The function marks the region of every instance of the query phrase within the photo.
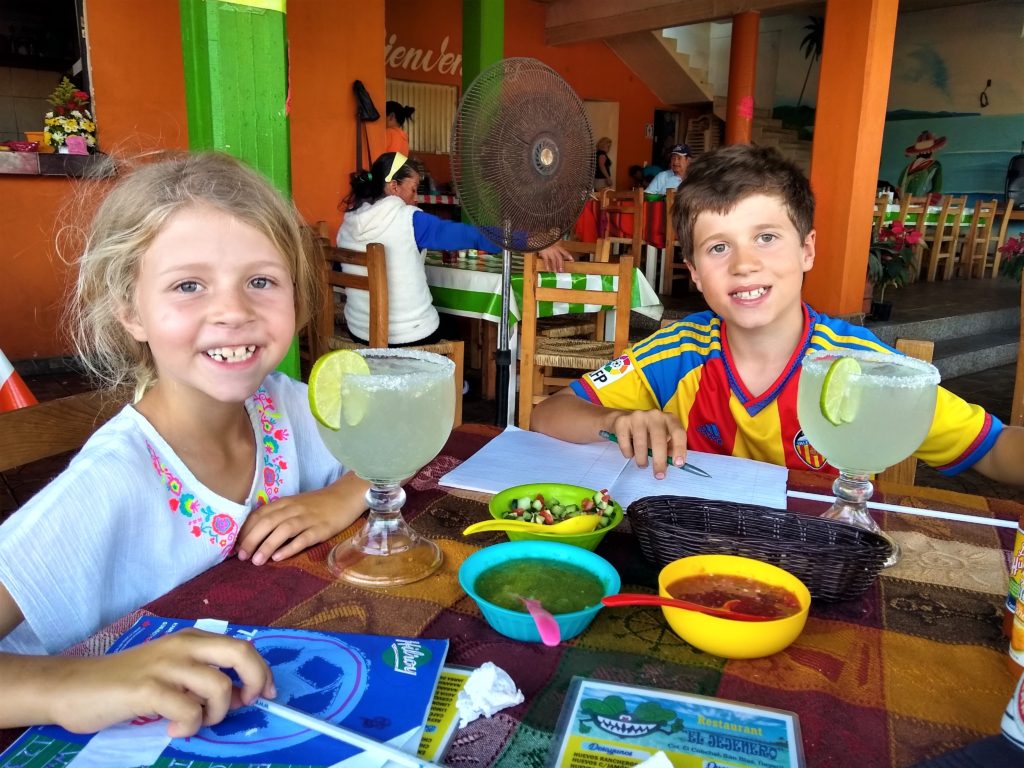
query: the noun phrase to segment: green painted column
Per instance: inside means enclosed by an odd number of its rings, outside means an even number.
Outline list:
[[[289,126],[285,109],[287,94],[287,53],[285,0],[179,0],[180,6],[188,123],[189,147],[194,150],[214,149],[223,151],[243,160],[266,175],[280,192],[290,198],[291,190]],[[297,342],[278,368],[296,379],[300,374]]]
[[[504,0],[463,0],[463,38],[462,87],[464,92],[480,72],[504,57]]]

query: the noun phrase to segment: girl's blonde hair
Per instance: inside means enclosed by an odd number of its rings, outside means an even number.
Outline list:
[[[251,226],[267,237],[284,257],[293,280],[297,329],[302,327],[318,309],[321,297],[319,251],[296,209],[279,194],[263,176],[232,156],[215,152],[173,155],[131,170],[109,193],[95,214],[83,250],[78,259],[78,277],[70,307],[70,320],[76,352],[87,370],[106,385],[133,385],[138,393],[155,381],[158,374],[147,344],[136,341],[123,326],[119,318],[132,310],[143,256],[172,214],[191,206],[212,206]]]

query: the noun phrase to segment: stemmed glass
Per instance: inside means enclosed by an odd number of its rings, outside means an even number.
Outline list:
[[[455,404],[454,362],[434,353],[403,349],[360,349],[360,353],[369,365],[370,374],[345,374],[341,384],[341,429],[333,430],[316,423],[326,448],[347,468],[372,484],[365,497],[369,508],[367,522],[357,534],[334,547],[328,555],[328,567],[337,577],[361,586],[380,587],[410,583],[427,577],[439,567],[444,557],[437,544],[411,530],[400,512],[407,498],[400,482],[410,477],[439,453],[453,428]]]
[[[892,543],[892,551],[884,566],[895,565],[901,552],[896,542],[882,531],[866,509],[874,489],[869,477],[909,457],[922,443],[932,424],[940,375],[934,366],[918,359],[887,353],[845,349],[809,352],[803,359],[798,389],[798,416],[801,428],[809,441],[841,473],[832,486],[837,499],[822,516],[857,525],[882,535]],[[836,364],[843,357],[853,361]]]

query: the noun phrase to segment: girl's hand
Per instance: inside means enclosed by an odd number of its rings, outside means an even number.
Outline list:
[[[544,271],[561,272],[564,262],[573,262],[574,258],[572,254],[562,246],[556,243],[538,252],[538,254],[544,262]]]
[[[668,466],[668,457],[672,456],[673,464],[680,467],[685,462],[686,450],[686,432],[676,415],[658,410],[621,411],[614,419],[610,430],[617,436],[619,448],[624,458],[633,458],[638,467],[647,467],[649,450],[654,476],[658,479],[663,479]]]
[[[54,703],[52,721],[75,733],[91,733],[114,724],[139,718],[164,717],[171,721],[167,733],[172,737],[192,737],[201,727],[219,723],[231,709],[251,703],[257,696],[276,697],[272,674],[267,664],[251,644],[242,640],[192,629],[186,629],[116,654],[90,659],[52,659],[63,666],[51,691]],[[242,682],[242,689],[237,689],[223,669],[233,669]]]
[[[240,560],[250,559],[254,565],[262,565],[269,560],[280,561],[330,538],[353,523],[365,509],[365,494],[370,484],[349,472],[327,488],[279,499],[251,512],[242,526],[238,536],[237,555]]]

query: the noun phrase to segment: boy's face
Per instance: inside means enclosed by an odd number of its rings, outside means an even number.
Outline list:
[[[710,307],[725,319],[730,327],[751,330],[773,327],[781,320],[790,319],[800,308],[803,274],[812,268],[814,257],[814,230],[802,241],[780,198],[758,194],[741,199],[726,215],[706,211],[697,216],[693,233],[694,247],[693,262],[690,266],[691,275]]]

